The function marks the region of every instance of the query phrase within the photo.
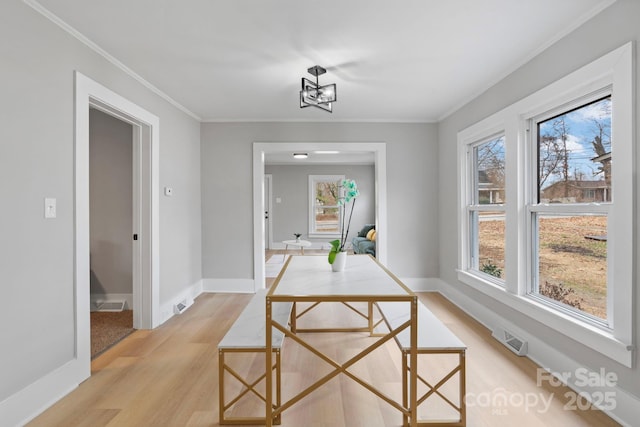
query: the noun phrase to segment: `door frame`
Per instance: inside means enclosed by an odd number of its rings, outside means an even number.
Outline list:
[[[268,217],[266,222],[267,226],[265,230],[265,249],[270,249],[273,245],[273,239],[272,235],[273,229],[272,223],[273,211],[273,197],[272,193],[273,189],[272,180],[272,174],[264,174],[264,189],[265,195],[264,199],[265,203],[265,213],[268,212]]]
[[[374,156],[375,208],[375,221],[377,229],[383,231],[376,238],[376,258],[384,265],[387,261],[387,214],[386,210],[387,202],[386,142],[360,142],[356,143],[342,142],[329,143],[325,142],[298,142],[294,143],[262,142],[253,142],[253,198],[254,204],[253,208],[254,242],[254,290],[265,289],[265,269],[264,254],[265,250],[264,209],[265,202],[263,189],[265,176],[265,153],[274,152],[292,152],[299,151],[303,152],[327,150],[346,152],[373,152]]]
[[[134,327],[141,329],[152,329],[160,324],[159,291],[159,118],[79,72],[75,70],[74,213],[74,242],[75,328],[75,355],[83,372],[83,378],[90,376],[90,272],[89,185],[89,108],[95,108],[133,125],[133,159],[134,211],[133,232],[139,236],[138,244],[134,246],[134,276],[133,283],[134,305]]]

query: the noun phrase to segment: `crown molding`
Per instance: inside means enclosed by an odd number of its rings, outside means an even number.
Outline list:
[[[101,56],[148,89],[181,111],[200,122],[202,121],[201,117],[191,111],[149,82],[105,50],[43,6],[37,0],[24,0],[22,1],[53,23],[62,29],[92,50]]]

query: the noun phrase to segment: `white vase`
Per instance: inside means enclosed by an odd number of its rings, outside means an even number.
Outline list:
[[[344,270],[346,266],[347,254],[347,252],[338,252],[334,260],[333,264],[331,264],[332,270],[334,272],[339,272]]]

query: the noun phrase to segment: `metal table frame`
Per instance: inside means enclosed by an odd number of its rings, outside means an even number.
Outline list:
[[[417,427],[417,369],[412,369],[408,371],[409,378],[408,400],[399,403],[375,387],[350,372],[349,368],[404,330],[409,328],[411,347],[407,354],[409,366],[417,366],[417,313],[418,297],[374,258],[368,255],[351,255],[346,271],[333,273],[326,261],[326,256],[293,256],[289,258],[277,280],[268,292],[266,298],[266,426],[271,427],[283,412],[341,373],[350,378],[400,411],[411,427]],[[308,302],[313,303],[336,302],[348,304],[352,302],[367,302],[369,308],[368,325],[366,329],[373,336],[379,337],[376,341],[342,364],[334,360],[310,344],[297,334],[303,330],[277,322],[272,316],[272,305],[280,302]],[[281,396],[280,384],[277,384],[276,400],[273,391],[273,365],[272,342],[273,328],[275,328],[334,368],[333,370],[285,402],[279,402],[277,396]],[[397,301],[410,303],[410,318],[396,328],[381,334],[373,334],[372,305],[379,301]],[[315,332],[364,330],[361,328],[352,328],[330,329],[317,329]]]

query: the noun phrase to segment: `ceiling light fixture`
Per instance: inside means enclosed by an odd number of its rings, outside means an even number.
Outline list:
[[[306,159],[308,157],[308,153],[293,153],[293,157],[296,159]]]
[[[310,106],[314,106],[329,112],[332,112],[332,103],[337,101],[337,89],[336,84],[332,84],[320,86],[318,80],[318,76],[326,73],[326,69],[318,65],[308,68],[308,73],[316,77],[315,83],[312,81],[304,77],[302,79],[302,89],[300,92],[300,108],[304,108]]]

